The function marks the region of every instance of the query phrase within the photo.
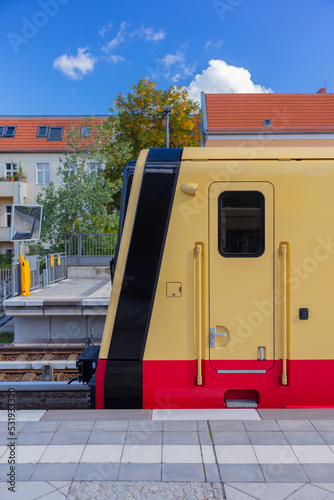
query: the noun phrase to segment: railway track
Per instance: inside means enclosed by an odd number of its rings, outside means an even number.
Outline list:
[[[0,382],[15,382],[52,381],[68,381],[77,375],[76,361],[83,349],[81,348],[72,348],[66,347],[62,348],[38,347],[19,347],[15,348],[2,348],[0,351]],[[48,366],[48,370],[44,369]]]
[[[35,346],[33,347],[1,347],[0,352],[0,409],[6,409],[7,403],[6,394],[9,388],[15,390],[17,409],[58,409],[89,408],[89,387],[85,384],[74,382],[68,386],[68,382],[79,374],[76,365],[76,361],[85,347]]]

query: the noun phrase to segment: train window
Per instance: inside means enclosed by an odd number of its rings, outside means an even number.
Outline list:
[[[218,199],[219,215],[219,252],[226,257],[257,257],[263,254],[264,250],[264,198],[263,194],[257,191],[226,191],[221,194]]]

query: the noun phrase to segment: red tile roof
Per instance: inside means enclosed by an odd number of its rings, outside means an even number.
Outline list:
[[[77,124],[84,123],[88,118],[92,118],[93,123],[96,124],[108,117],[104,116],[93,117],[85,116],[72,116],[68,117],[60,116],[44,116],[40,117],[38,116],[30,117],[0,116],[0,126],[16,126],[15,136],[11,138],[0,137],[0,152],[63,152],[66,148],[66,131],[75,119]],[[62,140],[49,140],[46,138],[37,138],[37,131],[39,126],[64,127]]]
[[[316,94],[205,94],[208,133],[251,132],[271,133],[276,132],[334,132],[334,94],[326,94],[323,88]],[[271,126],[264,126],[264,119],[271,119]]]

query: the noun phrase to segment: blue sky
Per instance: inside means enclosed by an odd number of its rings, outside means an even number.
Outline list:
[[[192,98],[197,99],[201,90],[209,92],[316,92],[326,84],[328,92],[334,92],[334,0],[148,0],[0,0],[0,50],[1,76],[0,115],[55,114],[107,114],[114,98],[121,92],[127,94],[140,78],[147,77],[158,82],[159,88],[168,88],[172,83],[188,87]]]

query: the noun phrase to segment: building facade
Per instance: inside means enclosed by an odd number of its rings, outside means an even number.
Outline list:
[[[89,134],[91,130],[87,126],[87,119],[92,119],[92,123],[97,124],[107,116],[0,116],[0,253],[14,252],[14,243],[10,241],[11,205],[19,203],[26,204],[35,204],[37,194],[52,181],[58,188],[62,181],[57,175],[60,159],[65,157],[67,132],[74,120],[81,131],[83,137]]]
[[[260,148],[270,146],[295,147],[306,146],[334,146],[334,94],[326,93],[326,89],[322,88],[315,94],[286,94],[270,93],[262,94],[206,94],[202,91],[201,106],[203,114],[202,126],[203,136],[203,146],[210,147],[255,147]]]

